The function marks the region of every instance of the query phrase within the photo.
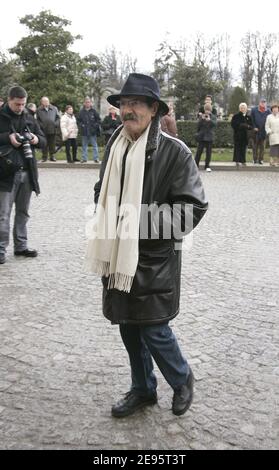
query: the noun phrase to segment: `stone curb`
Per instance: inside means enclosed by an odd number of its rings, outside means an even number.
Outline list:
[[[239,172],[248,171],[257,171],[279,172],[279,167],[275,167],[271,166],[267,163],[260,165],[255,165],[251,163],[247,163],[247,165],[242,167],[236,167],[234,163],[228,162],[213,162],[210,168],[214,171],[241,171]],[[100,169],[101,165],[91,162],[87,162],[86,164],[74,163],[70,163],[70,164],[65,161],[58,161],[56,162],[46,162],[44,163],[38,162],[38,168],[66,169],[78,169],[85,170]],[[200,170],[202,171],[205,169],[201,166]]]

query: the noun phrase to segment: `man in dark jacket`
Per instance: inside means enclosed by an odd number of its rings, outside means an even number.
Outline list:
[[[181,415],[189,408],[193,397],[193,374],[180,349],[168,322],[179,313],[181,262],[181,244],[183,234],[189,233],[198,223],[208,208],[198,171],[190,151],[184,143],[165,134],[160,131],[160,117],[168,111],[168,106],[161,100],[158,83],[151,77],[133,72],[128,78],[120,94],[108,96],[108,103],[120,108],[120,114],[123,124],[114,134],[107,146],[100,173],[100,179],[95,186],[95,202],[98,202],[92,236],[88,244],[86,259],[90,269],[101,274],[103,285],[103,314],[114,324],[119,324],[121,337],[129,355],[132,380],[131,390],[112,409],[112,415],[119,418],[130,415],[138,409],[157,403],[157,381],[153,371],[153,358],[167,381],[174,391],[172,409],[174,414]]]
[[[255,140],[254,159],[254,163],[263,164],[264,156],[265,145],[266,135],[265,128],[265,124],[267,117],[271,112],[269,108],[267,108],[267,103],[265,98],[260,98],[259,105],[252,108],[251,113],[252,127],[253,125]]]
[[[56,107],[50,104],[48,97],[41,97],[41,105],[37,111],[37,119],[40,126],[44,132],[46,139],[46,144],[42,150],[42,162],[46,162],[49,153],[50,161],[56,162],[54,155],[56,151],[56,144],[57,130],[60,129],[60,117],[58,111]]]
[[[37,251],[27,248],[27,230],[26,226],[29,218],[28,212],[32,191],[39,195],[39,189],[36,160],[34,153],[34,146],[41,147],[45,145],[45,138],[43,133],[35,120],[25,109],[27,94],[25,90],[20,86],[16,86],[9,89],[8,102],[0,111],[0,150],[2,163],[0,166],[0,264],[4,264],[6,260],[6,249],[9,243],[10,219],[13,203],[15,203],[15,214],[13,235],[14,237],[14,256],[37,257]],[[6,162],[3,160],[8,158],[9,164],[5,166]]]
[[[99,115],[93,107],[92,100],[87,96],[84,101],[84,106],[80,111],[77,117],[77,122],[80,129],[81,134],[82,138],[82,156],[81,163],[86,163],[88,158],[88,145],[91,144],[93,148],[93,159],[95,163],[99,163],[99,156],[98,149],[97,138],[100,134],[100,130],[101,120]]]

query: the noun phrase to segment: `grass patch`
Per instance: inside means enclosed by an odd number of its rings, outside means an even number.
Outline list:
[[[214,148],[212,152],[212,156],[211,161],[214,162],[233,162],[233,149],[231,148],[220,149]],[[64,147],[55,154],[55,158],[58,160],[66,160],[66,155],[65,148]],[[246,153],[246,162],[252,162],[253,160],[252,154],[252,150],[248,149]],[[89,147],[88,152],[88,160],[93,161],[92,153],[92,149],[93,148]],[[101,161],[104,153],[104,147],[99,147],[99,157]],[[269,161],[269,151],[267,148],[265,151],[265,161]],[[81,160],[82,152],[81,147],[78,147],[78,152],[77,157]],[[41,160],[41,152],[37,150],[36,154],[37,160]],[[193,156],[195,156],[196,148],[192,147],[191,149]],[[204,151],[201,160],[205,160],[205,149]]]

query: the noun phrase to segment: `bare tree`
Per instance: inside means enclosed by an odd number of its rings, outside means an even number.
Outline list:
[[[268,57],[266,65],[265,84],[265,92],[268,102],[270,102],[275,99],[276,96],[278,92],[279,78],[278,74],[279,68],[278,70],[279,64],[279,54],[277,53],[273,53]]]
[[[216,42],[214,38],[209,40],[205,36],[203,33],[199,32],[195,36],[193,43],[193,63],[197,65],[205,66],[209,66],[212,64],[212,60],[214,55],[214,50]]]
[[[241,40],[240,43],[241,53],[243,60],[243,64],[241,68],[242,85],[248,97],[250,98],[255,73],[254,62],[254,51],[252,35],[249,31]]]
[[[118,54],[114,46],[113,46],[109,48],[106,48],[105,52],[100,55],[100,61],[105,72],[105,76],[109,79],[110,85],[114,88],[119,88],[120,83],[119,85],[118,64]]]
[[[120,84],[122,86],[124,82],[130,73],[132,73],[136,72],[137,68],[137,58],[135,58],[128,54],[124,54],[124,55],[120,54],[118,71]]]
[[[230,35],[224,34],[216,37],[212,45],[213,64],[211,66],[214,72],[215,77],[222,87],[222,91],[220,92],[221,104],[224,109],[224,112],[227,113],[228,101],[232,75],[230,67],[230,57],[231,51],[229,46],[230,42]]]
[[[266,72],[266,70],[269,53],[274,43],[277,39],[275,34],[270,33],[266,35],[262,35],[258,32],[252,34],[253,41],[253,45],[255,52],[255,80],[257,88],[258,98],[262,95],[264,87],[264,83]]]

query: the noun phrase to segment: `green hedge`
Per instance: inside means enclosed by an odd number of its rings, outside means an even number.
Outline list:
[[[229,121],[217,121],[217,125],[214,131],[215,136],[213,144],[214,147],[218,148],[233,147],[233,130]],[[194,147],[197,146],[197,142],[195,136],[197,132],[197,127],[198,121],[177,121],[178,137],[183,141],[190,147]]]

